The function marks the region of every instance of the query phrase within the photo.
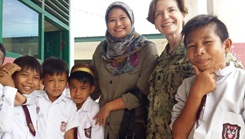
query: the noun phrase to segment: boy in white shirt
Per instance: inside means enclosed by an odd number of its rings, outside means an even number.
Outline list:
[[[46,59],[42,65],[41,69],[43,70],[43,82],[45,90],[43,91],[38,90],[40,85],[39,81],[37,87],[33,90],[34,92],[27,96],[27,102],[24,104],[31,107],[35,109],[30,110],[31,118],[36,116],[37,120],[33,120],[33,126],[36,131],[36,136],[40,139],[74,139],[74,128],[78,126],[78,118],[76,112],[76,106],[73,102],[69,97],[64,95],[66,90],[67,82],[69,72],[67,64],[63,60],[53,57],[49,57],[51,58]],[[26,138],[28,137],[16,136],[8,139]],[[26,134],[26,131],[21,133]],[[26,87],[27,90],[30,87]],[[14,85],[17,87],[19,86]],[[33,62],[28,62],[31,63]]]
[[[77,111],[75,103],[70,99],[70,97],[65,95],[68,89],[66,89],[69,72],[68,65],[61,59],[55,57],[51,57],[44,60],[42,65],[44,74],[43,75],[43,79],[44,91],[40,91],[43,93],[35,93],[35,95],[38,94],[36,100],[38,120],[38,132],[39,138],[44,139],[74,139],[74,130],[78,125],[78,118],[76,112]]]
[[[175,139],[222,139],[244,139],[245,137],[245,71],[241,69],[235,68],[234,63],[233,62],[225,63],[225,56],[230,50],[232,43],[225,24],[216,17],[211,15],[198,15],[187,22],[183,29],[182,33],[184,36],[184,42],[187,49],[187,54],[189,61],[193,64],[193,68],[195,72],[195,76],[185,79],[179,88],[176,96],[177,104],[174,105],[172,115],[171,126],[172,124],[173,134]]]
[[[103,139],[104,137],[104,133],[103,126],[98,125],[94,124],[97,122],[92,118],[98,113],[99,109],[99,104],[95,102],[95,101],[91,99],[90,94],[95,90],[94,79],[94,74],[91,66],[87,64],[82,64],[80,63],[73,66],[71,72],[69,79],[69,83],[70,93],[71,97],[76,104],[77,108],[77,112],[79,116],[79,126],[77,129],[77,134],[75,134],[76,138],[74,139]]]
[[[42,69],[41,65],[36,58],[29,56],[23,56],[14,60],[14,64],[12,63],[8,63],[1,68],[2,76],[0,80],[1,84],[0,90],[3,96],[0,113],[1,120],[0,125],[1,129],[0,130],[0,139],[34,139],[37,137],[36,132],[37,128],[36,124],[37,122],[36,107],[32,105],[23,106],[14,106],[14,102],[15,96],[19,96],[19,92],[24,95],[30,95],[33,91],[38,89],[40,84],[40,80],[42,77]],[[23,101],[17,104],[25,103]],[[6,97],[10,95],[12,97]],[[4,103],[8,103],[5,106]]]

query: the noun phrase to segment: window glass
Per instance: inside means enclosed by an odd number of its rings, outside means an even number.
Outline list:
[[[38,35],[38,13],[26,6],[22,3],[17,0],[3,0],[3,30],[3,43],[7,51],[23,55],[28,55],[33,56],[37,58],[40,58],[38,50],[39,50],[38,43],[39,38]]]

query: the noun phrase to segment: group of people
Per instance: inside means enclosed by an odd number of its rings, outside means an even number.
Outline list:
[[[0,113],[0,119],[6,119],[0,121],[0,138],[38,138],[45,139],[49,138],[108,139],[124,139],[128,138],[141,139],[188,139],[245,138],[245,72],[242,65],[230,52],[232,44],[226,25],[214,15],[197,15],[185,23],[185,17],[189,12],[183,0],[151,0],[147,20],[154,25],[159,32],[165,36],[168,42],[164,50],[159,57],[155,44],[148,40],[135,30],[134,23],[134,14],[131,8],[125,3],[118,1],[111,3],[106,10],[105,19],[107,29],[105,35],[106,39],[98,45],[93,55],[91,64],[74,64],[69,75],[68,65],[63,60],[52,57],[44,60],[42,66],[34,57],[24,56],[16,59],[13,64],[7,64],[1,67],[0,74]],[[32,121],[28,123],[26,111],[25,106],[29,109]],[[44,89],[39,90],[40,82],[42,82]],[[1,52],[0,56],[4,57],[6,52]],[[98,98],[100,103],[94,102]]]
[[[92,120],[93,113],[89,109],[93,109],[94,114],[100,108],[98,104],[90,99],[89,95],[93,90],[94,86],[93,82],[93,72],[90,66],[86,64],[78,64],[73,66],[70,76],[68,65],[61,59],[54,57],[47,58],[41,65],[37,59],[27,55],[16,58],[13,63],[8,63],[2,67],[0,74],[1,105],[0,108],[1,117],[0,124],[0,139],[13,139],[26,138],[30,139],[39,138],[43,139],[54,138],[60,139],[62,138],[66,139],[81,138],[103,138],[103,126],[96,126],[94,120]],[[40,83],[44,85],[44,90],[40,90]],[[91,134],[91,128],[93,128],[93,134]],[[69,87],[66,86],[69,82]]]

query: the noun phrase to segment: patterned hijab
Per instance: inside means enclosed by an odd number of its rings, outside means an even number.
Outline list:
[[[133,26],[134,21],[134,17],[133,12],[130,8],[129,6],[124,3],[117,1],[118,2],[113,2],[107,9],[105,18],[107,24],[109,11],[114,7],[121,7],[128,15],[131,21],[132,25],[132,29],[128,36],[119,39],[112,36],[111,35],[107,30],[106,33],[106,39],[101,47],[102,58],[105,60],[107,69],[114,75],[118,75],[129,72],[130,71],[138,64],[140,56],[140,50],[146,45],[151,42],[148,41],[141,35],[136,32]]]

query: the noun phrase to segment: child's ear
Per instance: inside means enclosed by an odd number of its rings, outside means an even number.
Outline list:
[[[90,93],[93,93],[95,90],[95,85],[92,85],[91,88]]]
[[[44,82],[42,78],[40,81],[39,90],[44,90]]]
[[[225,48],[225,53],[227,53],[231,52],[232,42],[233,41],[229,38],[227,38],[224,42],[224,48],[225,46],[224,50]]]

